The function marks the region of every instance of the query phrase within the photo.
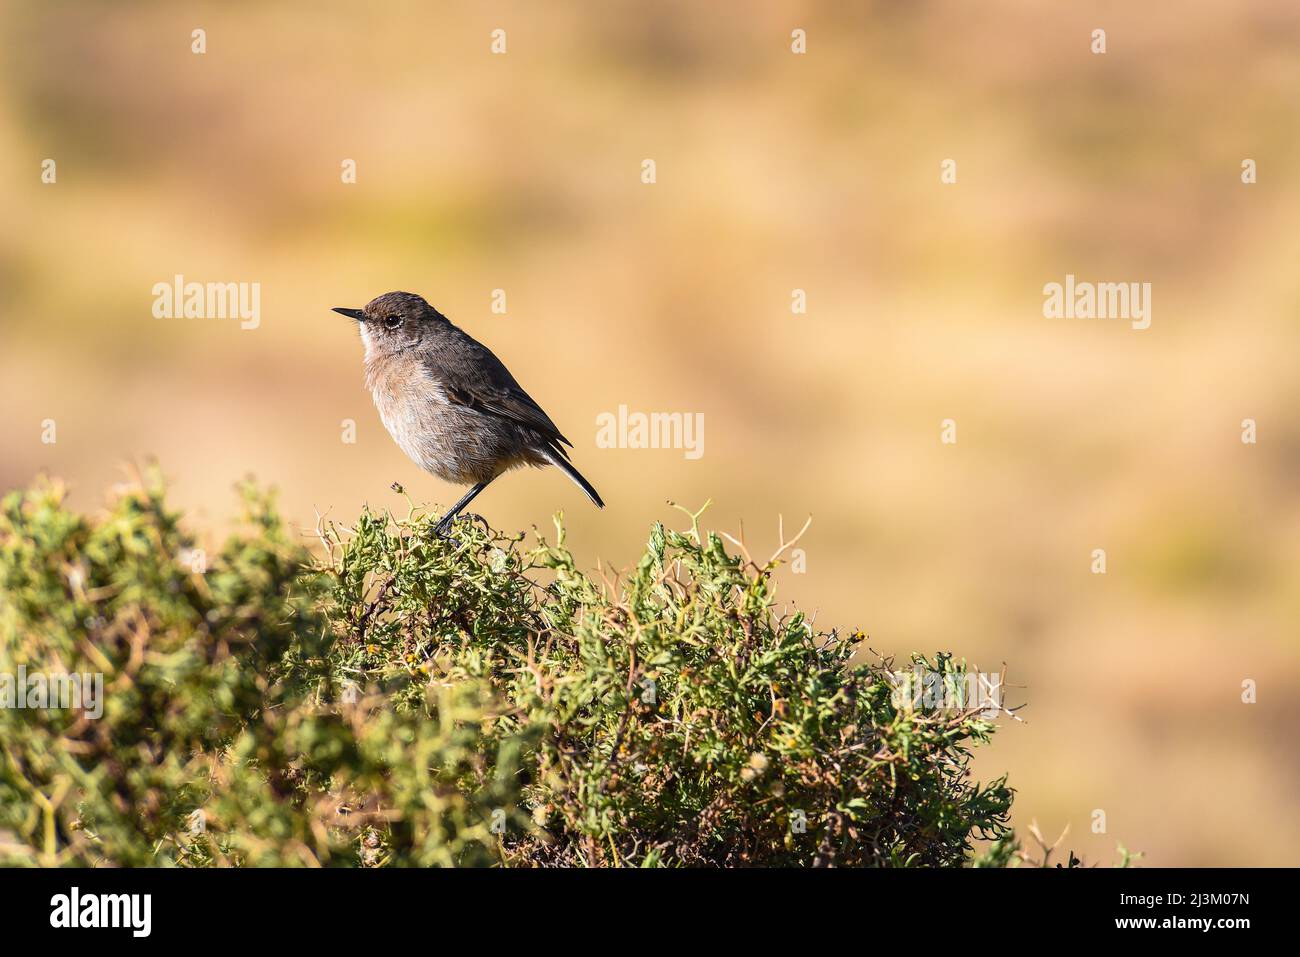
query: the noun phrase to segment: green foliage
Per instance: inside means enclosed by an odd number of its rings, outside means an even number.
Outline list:
[[[268,497],[245,487],[246,529],[204,560],[151,479],[121,494],[105,517],[90,520],[67,509],[59,486],[43,482],[5,497],[0,524],[0,672],[102,672],[106,697],[101,718],[78,709],[0,708],[0,864],[679,866],[948,865],[974,863],[974,841],[993,840],[983,866],[1012,863],[1013,838],[1006,823],[1013,794],[1003,778],[981,787],[969,774],[970,748],[993,730],[978,713],[896,707],[885,664],[854,663],[859,633],[818,632],[800,612],[777,614],[769,563],[734,555],[693,516],[684,532],[654,525],[643,559],[626,575],[596,579],[578,569],[558,521],[553,543],[539,534],[532,545],[463,519],[446,540],[433,534],[434,517],[414,509],[405,517],[363,512],[353,528],[322,527],[316,555],[287,532]],[[964,667],[942,654],[925,666],[958,678]]]

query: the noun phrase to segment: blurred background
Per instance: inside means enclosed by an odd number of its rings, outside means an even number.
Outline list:
[[[286,511],[306,530],[321,512],[346,524],[364,503],[405,507],[388,485],[400,480],[417,500],[448,504],[461,493],[417,471],[385,434],[364,388],[355,327],[330,312],[395,288],[419,292],[496,352],[576,444],[574,459],[611,505],[599,513],[558,472],[510,474],[474,503],[497,527],[525,529],[564,509],[575,551],[591,567],[634,563],[652,520],[683,521],[665,502],[712,503],[706,524],[738,534],[762,557],[811,513],[804,573],[781,572],[782,597],[816,613],[819,626],[861,627],[880,653],[949,650],[988,671],[1006,664],[1025,723],[1005,723],[977,767],[1017,787],[1016,819],[1105,864],[1120,841],[1154,865],[1294,864],[1300,851],[1300,491],[1300,277],[1300,56],[1300,8],[1288,0],[1067,6],[1037,2],[691,3],[341,3],[2,3],[0,12],[0,487],[16,487],[44,469],[72,481],[76,505],[95,508],[125,463],[156,456],[195,524],[216,537],[238,511],[232,484],[248,472],[279,487]],[[1083,280],[1152,282],[1152,324],[1043,318],[1043,286],[1070,273]],[[635,411],[704,413],[704,452],[597,448],[596,417],[623,404]],[[153,318],[153,284],[186,280],[261,283],[261,322]],[[1258,445],[1242,444],[1242,419],[1258,420]],[[1257,161],[1258,184],[1241,183],[1242,160]],[[807,314],[791,313],[792,289],[807,291]],[[791,53],[791,30],[806,30],[807,54]],[[1258,704],[1241,703],[1243,680],[1258,682]],[[1093,549],[1106,549],[1107,574],[1092,574]],[[1106,29],[1107,54],[1090,52],[1095,28]],[[191,53],[192,30],[206,30],[207,53]],[[946,418],[957,422],[957,444],[939,442]],[[940,182],[943,160],[956,160],[957,183]],[[506,290],[506,315],[491,312],[493,289]],[[506,30],[507,54],[490,53],[496,28]],[[641,182],[642,160],[656,161],[657,183]],[[42,161],[53,158],[58,182],[42,184]],[[345,159],[356,160],[356,184],[340,181]]]

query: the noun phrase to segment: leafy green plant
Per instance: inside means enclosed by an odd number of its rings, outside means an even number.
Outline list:
[[[618,577],[593,577],[578,568],[557,518],[554,537],[505,536],[474,520],[461,520],[449,539],[433,534],[436,517],[413,507],[405,516],[365,511],[350,529],[323,524],[315,552],[287,532],[269,497],[245,486],[246,527],[208,559],[165,504],[154,476],[123,492],[102,518],[74,514],[57,483],[43,482],[5,497],[0,516],[0,671],[101,672],[105,690],[102,717],[80,709],[0,708],[0,862],[30,864],[663,866],[1012,864],[1011,794],[1004,778],[981,786],[970,772],[971,747],[987,740],[993,725],[979,713],[899,705],[887,662],[856,662],[861,633],[819,632],[799,611],[778,614],[771,577],[780,557],[759,564],[701,527],[696,513],[681,531],[654,524],[641,562]],[[959,679],[965,665],[942,654],[917,663]],[[979,840],[994,850],[975,858]]]

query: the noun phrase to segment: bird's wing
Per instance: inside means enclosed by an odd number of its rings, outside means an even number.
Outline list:
[[[556,445],[557,450],[564,454],[559,444],[572,445],[542,409],[521,387],[499,359],[488,348],[453,326],[452,330],[457,334],[446,343],[436,368],[430,366],[429,371],[442,385],[449,401],[483,414],[509,420],[528,427]]]

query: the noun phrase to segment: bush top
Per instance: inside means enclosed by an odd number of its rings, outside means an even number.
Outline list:
[[[554,536],[506,536],[477,521],[459,520],[446,540],[432,532],[437,517],[414,507],[404,516],[366,510],[350,528],[323,524],[317,554],[289,535],[269,496],[245,486],[245,527],[211,557],[198,548],[153,478],[125,491],[100,518],[71,513],[57,484],[44,482],[6,496],[0,512],[0,674],[102,675],[102,708],[0,707],[0,862],[37,864],[446,865],[952,865],[972,863],[977,839],[996,842],[981,864],[1009,860],[1011,791],[1003,778],[982,786],[970,775],[970,747],[988,739],[993,724],[976,710],[906,706],[888,662],[856,663],[861,633],[817,630],[800,611],[777,614],[769,563],[733,553],[693,515],[682,531],[655,524],[638,565],[617,577],[592,577],[577,566],[557,516]],[[966,666],[944,653],[914,664],[957,683]]]

